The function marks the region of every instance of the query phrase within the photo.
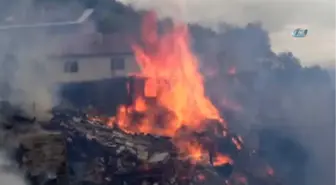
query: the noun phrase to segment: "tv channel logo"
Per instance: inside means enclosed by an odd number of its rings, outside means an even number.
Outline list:
[[[307,36],[308,32],[308,29],[296,28],[298,29],[295,29],[292,33],[292,37],[298,38],[302,38]]]

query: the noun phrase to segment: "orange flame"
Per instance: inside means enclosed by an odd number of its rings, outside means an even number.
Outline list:
[[[214,162],[213,163],[214,166],[221,166],[227,164],[233,164],[233,160],[228,156],[220,154],[217,154],[217,155]]]
[[[145,17],[142,32],[142,44],[137,44],[133,45],[136,59],[141,69],[141,76],[145,76],[148,79],[145,84],[144,94],[148,97],[155,97],[158,105],[154,108],[150,108],[143,99],[137,98],[131,109],[124,106],[120,106],[116,119],[112,119],[120,128],[128,130],[130,132],[141,132],[169,136],[173,137],[181,127],[186,126],[190,129],[195,130],[201,130],[204,126],[204,120],[211,119],[217,120],[226,126],[217,109],[205,95],[203,84],[203,78],[198,70],[198,61],[189,48],[188,31],[186,26],[182,24],[175,24],[171,31],[162,35],[158,34],[156,23],[156,18],[154,14],[149,14]],[[166,110],[169,114],[160,127],[156,125],[154,118],[160,108]],[[136,120],[136,125],[129,115],[133,111],[145,112],[145,118]]]
[[[203,78],[199,71],[198,60],[192,53],[189,47],[189,37],[186,25],[180,24],[175,24],[170,32],[159,34],[157,28],[155,14],[149,14],[145,17],[142,29],[142,43],[133,45],[136,60],[140,67],[141,71],[141,75],[147,79],[144,89],[145,98],[137,97],[133,105],[128,107],[123,105],[119,107],[116,117],[110,118],[108,125],[113,126],[117,126],[128,133],[145,133],[174,137],[184,127],[194,131],[199,131],[205,128],[205,120],[216,120],[226,126],[218,111],[205,94]],[[192,160],[198,162],[203,160],[204,151],[200,145],[191,144],[191,141],[186,144],[175,143],[182,153],[187,153]],[[229,161],[229,158],[221,156],[216,163],[218,165]],[[153,98],[157,101],[155,105],[149,104],[146,98]],[[164,118],[157,119],[163,111]],[[140,111],[141,116],[134,116],[134,114],[139,114]]]
[[[215,107],[205,95],[203,84],[203,78],[198,70],[198,62],[196,58],[192,53],[189,48],[188,31],[186,25],[175,25],[172,31],[161,36],[161,37],[157,34],[155,17],[153,14],[149,14],[145,20],[143,28],[143,42],[145,46],[135,45],[134,46],[135,55],[144,75],[148,77],[152,80],[156,80],[158,83],[152,86],[148,86],[147,88],[156,89],[158,102],[162,106],[173,112],[175,119],[169,123],[173,132],[174,132],[182,125],[188,124],[188,127],[199,128],[202,121],[206,119],[214,119],[221,120],[218,110]],[[164,79],[165,83],[161,83]]]
[[[146,111],[147,107],[146,106],[145,100],[139,96],[139,97],[136,98],[134,106],[135,111],[139,112],[143,112]]]
[[[179,147],[182,151],[190,155],[187,156],[194,162],[196,163],[201,162],[205,160],[204,157],[205,152],[204,151],[200,145],[186,142],[186,144],[184,146],[180,144]]]

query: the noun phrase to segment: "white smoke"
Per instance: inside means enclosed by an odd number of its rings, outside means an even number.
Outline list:
[[[15,168],[11,162],[7,157],[3,151],[0,151],[0,180],[1,180],[0,184],[3,185],[25,185],[27,184],[23,176],[15,170]]]
[[[58,85],[55,80],[56,76],[52,76],[47,71],[54,70],[49,67],[51,62],[50,55],[56,53],[60,53],[60,48],[57,42],[57,33],[50,33],[51,28],[34,28],[30,29],[20,28],[12,29],[0,29],[0,72],[1,70],[0,82],[4,82],[9,84],[10,90],[5,97],[2,98],[9,101],[13,104],[18,105],[28,113],[36,117],[41,120],[46,120],[50,118],[50,110],[58,102]],[[47,12],[35,4],[33,0],[20,0],[12,3],[10,7],[8,4],[7,17],[4,21],[0,19],[0,24],[2,27],[8,23],[16,25],[30,25],[40,23],[51,22],[57,20],[68,21],[72,21],[83,12],[83,8],[75,3],[65,5],[59,4]],[[13,56],[16,63],[6,60],[7,55]],[[0,91],[8,91],[7,87],[0,87]]]

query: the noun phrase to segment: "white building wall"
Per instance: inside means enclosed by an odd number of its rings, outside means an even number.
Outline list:
[[[125,69],[123,70],[111,71],[111,57],[105,56],[89,57],[73,58],[69,58],[55,59],[47,63],[47,66],[46,66],[48,73],[54,81],[56,83],[78,82],[91,81],[106,79],[121,76],[127,76],[127,75],[139,72],[139,68],[134,58],[131,54],[126,56],[117,56],[119,57],[123,57],[125,61]],[[64,71],[64,66],[67,61],[78,61],[78,71],[73,73],[68,73]]]

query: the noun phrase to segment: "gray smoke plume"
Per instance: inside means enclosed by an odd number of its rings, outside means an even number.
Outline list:
[[[304,1],[300,0],[287,1],[281,0],[262,1],[260,0],[239,0],[235,1],[227,0],[138,0],[117,0],[139,10],[155,10],[162,17],[171,17],[183,20],[190,23],[195,23],[216,28],[220,23],[224,23],[241,27],[252,22],[261,22],[263,27],[267,29],[272,43],[272,47],[276,52],[289,51],[300,57],[304,65],[312,64],[331,65],[335,62],[335,57],[334,53],[335,49],[335,1],[323,0],[319,1],[313,0]],[[293,30],[298,27],[304,27],[310,30],[309,36],[304,39],[299,40],[293,39],[290,35]]]
[[[63,35],[68,33],[66,27],[62,29],[50,28],[46,27],[42,28],[31,26],[35,24],[50,22],[54,22],[71,21],[78,18],[83,11],[81,7],[76,4],[67,4],[67,6],[58,2],[56,3],[51,1],[46,6],[42,7],[43,1],[35,0],[16,0],[12,1],[0,0],[1,5],[0,8],[0,102],[5,101],[13,105],[18,107],[31,117],[35,116],[40,120],[50,119],[49,112],[59,99],[57,93],[58,86],[57,81],[54,80],[55,76],[50,76],[50,65],[53,61],[50,57],[51,54],[60,53],[60,46],[56,41],[62,36],[56,31],[62,31]],[[12,140],[9,142],[5,140],[6,131],[0,130],[0,184],[5,185],[21,185],[26,184],[24,178],[19,171],[16,171],[16,167],[6,154],[15,144]],[[31,28],[24,27],[30,24]],[[13,146],[5,146],[4,144]]]
[[[36,116],[40,119],[49,119],[48,111],[54,106],[58,99],[57,92],[57,83],[54,76],[49,75],[51,70],[49,63],[53,62],[49,55],[60,53],[61,49],[56,41],[62,36],[56,31],[62,31],[61,34],[66,35],[67,33],[66,26],[52,27],[45,27],[33,26],[42,23],[73,21],[78,18],[84,9],[75,3],[65,5],[58,2],[46,1],[47,4],[43,5],[43,1],[33,0],[26,1],[18,0],[16,1],[5,1],[1,7],[4,11],[0,18],[0,64],[1,75],[0,79],[2,84],[0,88],[1,96],[1,100],[9,101],[11,103],[19,106],[32,116]],[[31,28],[24,27],[26,25],[31,26]]]
[[[2,150],[0,153],[0,174],[1,184],[4,185],[25,185],[26,183],[24,179],[19,172],[14,169],[13,166],[8,158]]]
[[[332,6],[334,2],[327,0],[316,1],[312,0],[308,1],[296,0],[290,2],[286,1],[273,0],[271,1],[249,0],[240,0],[236,1],[222,0],[210,0],[206,1],[200,0],[174,0],[170,1],[166,0],[118,0],[118,1],[131,6],[136,9],[141,10],[154,10],[160,14],[160,16],[177,18],[182,19],[188,22],[192,23],[211,24],[209,23],[217,24],[223,22],[234,25],[243,26],[248,22],[262,21],[264,25],[267,29],[278,30],[284,27],[289,23],[294,24],[303,24],[307,21],[320,26],[334,28],[335,24],[333,20],[334,11]],[[322,10],[324,14],[316,15],[310,14]],[[325,17],[329,17],[331,19],[324,20]]]
[[[261,138],[266,155],[269,155],[275,166],[279,168],[283,174],[293,174],[286,177],[292,180],[289,184],[301,184],[312,185],[321,182],[325,184],[334,184],[334,178],[335,174],[334,165],[335,106],[333,81],[328,71],[318,66],[308,67],[303,67],[300,60],[291,53],[284,53],[276,54],[272,51],[267,33],[259,24],[250,24],[245,27],[239,28],[226,28],[225,32],[209,34],[210,36],[199,37],[201,31],[195,31],[194,38],[197,50],[204,59],[202,67],[207,71],[214,71],[208,78],[207,89],[214,102],[223,102],[224,105],[218,104],[227,109],[233,108],[231,104],[225,104],[224,99],[232,100],[242,108],[239,116],[240,122],[233,120],[233,124],[239,123],[239,125],[230,125],[241,133],[257,130],[262,133],[269,132],[273,133]],[[232,66],[236,68],[236,74],[230,75],[229,71]],[[280,151],[288,151],[279,155]],[[288,147],[292,145],[296,147]]]
[[[201,69],[207,77],[207,90],[210,96],[218,106],[225,110],[224,114],[228,120],[231,127],[246,136],[247,142],[252,141],[251,133],[257,133],[259,140],[256,145],[271,162],[283,177],[288,184],[297,184],[310,185],[321,184],[330,185],[335,184],[335,140],[335,94],[334,77],[325,69],[319,66],[305,67],[305,60],[301,60],[295,56],[295,52],[287,51],[277,53],[273,51],[270,35],[284,29],[289,25],[308,25],[316,30],[334,30],[334,20],[326,21],[322,17],[334,17],[333,2],[329,1],[318,5],[314,2],[292,2],[269,4],[261,1],[248,3],[243,1],[189,1],[141,0],[137,1],[127,0],[119,0],[127,5],[140,10],[155,10],[160,16],[181,19],[189,23],[196,23],[201,26],[190,26],[195,52],[201,60]],[[311,56],[314,51],[321,51],[315,46],[310,48],[311,44],[299,46],[302,48],[307,48],[310,57],[318,58],[323,65],[323,59],[328,60],[330,56],[325,53],[321,56],[318,52]],[[334,31],[327,36],[331,41],[328,45],[334,61]],[[306,13],[317,9],[324,10],[322,14],[308,14]],[[315,35],[314,38],[324,43],[324,36]],[[306,18],[315,15],[312,19]],[[320,46],[323,51],[324,46]]]

